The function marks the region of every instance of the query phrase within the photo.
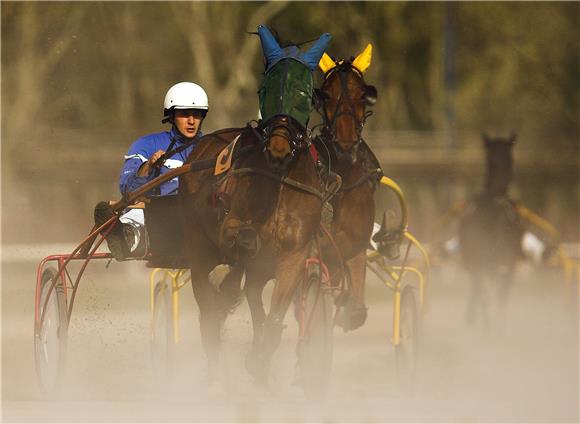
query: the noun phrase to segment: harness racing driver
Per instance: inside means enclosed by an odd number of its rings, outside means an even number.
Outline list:
[[[208,96],[201,86],[192,82],[180,82],[168,89],[164,101],[164,116],[161,122],[173,124],[170,130],[143,136],[133,143],[124,157],[124,164],[120,174],[119,187],[122,195],[135,190],[149,181],[175,168],[182,166],[190,153],[196,146],[202,135],[201,126],[209,108]],[[142,256],[146,253],[147,235],[145,230],[143,209],[134,208],[129,210],[120,217],[119,221],[107,236],[108,246],[114,258],[119,261],[131,256]],[[100,202],[95,208],[94,214],[96,226],[100,226],[115,214],[108,202]],[[178,178],[176,177],[162,184],[152,192],[156,196],[173,196],[177,194],[178,186]]]

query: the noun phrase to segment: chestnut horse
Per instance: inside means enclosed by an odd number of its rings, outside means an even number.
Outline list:
[[[364,303],[364,290],[366,271],[366,251],[373,228],[374,216],[374,192],[378,181],[382,175],[379,163],[362,137],[362,132],[366,119],[373,113],[365,109],[376,102],[377,91],[374,87],[366,84],[362,75],[371,63],[371,44],[356,58],[335,61],[325,54],[322,58],[319,66],[324,73],[324,81],[320,89],[315,89],[314,102],[323,119],[323,128],[314,141],[323,161],[330,171],[338,174],[342,179],[342,187],[338,193],[331,201],[333,216],[330,231],[334,240],[326,239],[327,243],[323,244],[323,257],[332,267],[335,278],[341,278],[342,265],[336,261],[336,245],[346,266],[347,280],[350,286],[339,306],[344,307],[337,316],[337,324],[348,330],[353,330],[363,325],[366,319],[367,309]],[[325,158],[323,152],[328,152]]]
[[[190,263],[193,292],[200,311],[199,315],[202,344],[208,359],[209,369],[209,380],[212,381],[216,376],[218,361],[219,333],[223,322],[229,311],[235,304],[238,295],[242,271],[236,268],[226,278],[221,285],[222,289],[219,293],[212,284],[209,275],[211,271],[223,262],[219,246],[219,241],[220,201],[215,195],[217,179],[214,175],[214,166],[205,170],[179,176],[179,193],[178,198],[184,227],[185,253]],[[200,140],[188,158],[187,163],[213,159],[237,137],[244,133],[245,128],[232,128],[205,135]]]
[[[248,369],[261,383],[267,381],[270,360],[280,341],[283,327],[283,320],[305,268],[305,261],[310,253],[311,241],[320,225],[323,192],[317,169],[309,149],[309,143],[305,130],[289,116],[277,115],[257,126],[249,126],[241,130],[228,130],[216,135],[206,135],[187,161],[195,161],[214,157],[223,150],[227,142],[236,139],[218,159],[216,170],[188,174],[180,178],[180,197],[186,225],[186,248],[191,261],[193,291],[200,309],[200,322],[202,341],[209,363],[210,375],[215,372],[219,353],[221,325],[240,294],[241,274],[246,273],[245,293],[251,309],[254,333],[253,346],[246,363]],[[222,263],[230,264],[234,268],[221,283],[210,282],[208,275],[213,268]],[[271,278],[277,279],[267,316],[262,303],[262,289]]]

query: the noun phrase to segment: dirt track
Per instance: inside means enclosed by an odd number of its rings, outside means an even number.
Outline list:
[[[390,339],[392,318],[391,293],[369,277],[368,288],[369,319],[363,328],[351,333],[335,330],[335,353],[331,388],[327,400],[320,405],[307,402],[299,389],[291,385],[295,363],[296,328],[290,313],[287,318],[283,341],[273,364],[271,392],[260,392],[253,387],[243,365],[243,359],[251,338],[250,317],[245,301],[228,320],[224,335],[222,389],[208,391],[204,385],[204,361],[199,339],[196,307],[189,287],[183,289],[181,323],[183,340],[178,350],[177,379],[167,388],[155,381],[149,353],[148,275],[141,263],[113,264],[106,270],[103,263],[93,265],[82,283],[69,332],[69,354],[64,393],[56,400],[45,399],[36,385],[33,357],[33,308],[35,264],[30,262],[3,262],[2,294],[2,419],[6,422],[145,422],[327,422],[579,422],[578,290],[565,284],[559,271],[534,272],[530,265],[522,266],[516,280],[505,319],[488,332],[467,326],[464,321],[467,287],[460,272],[450,265],[434,270],[424,317],[424,342],[414,391],[397,381],[394,353]]]

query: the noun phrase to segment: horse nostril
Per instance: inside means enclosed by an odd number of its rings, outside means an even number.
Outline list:
[[[290,153],[290,150],[288,144],[285,140],[277,139],[272,139],[269,145],[269,151],[272,156],[279,159],[285,156]]]
[[[340,148],[343,152],[348,152],[350,149],[353,144],[354,146],[354,142],[340,142],[338,143]]]
[[[241,250],[243,256],[247,256],[251,257],[255,255],[259,249],[259,237],[257,231],[252,227],[248,227],[244,228],[241,228],[238,233],[237,242],[238,246]]]

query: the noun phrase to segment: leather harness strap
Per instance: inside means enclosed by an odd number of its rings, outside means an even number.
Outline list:
[[[373,178],[375,178],[379,179],[383,174],[382,170],[380,168],[376,168],[376,169],[371,170],[367,173],[366,173],[358,179],[355,183],[345,186],[341,187],[339,191],[349,191],[361,185],[367,181]]]
[[[283,176],[258,168],[240,168],[229,171],[228,174],[223,177],[224,180],[236,175],[242,175],[255,174],[260,175],[281,183],[302,192],[313,195],[323,201],[325,197],[322,192],[314,188],[288,177]]]

